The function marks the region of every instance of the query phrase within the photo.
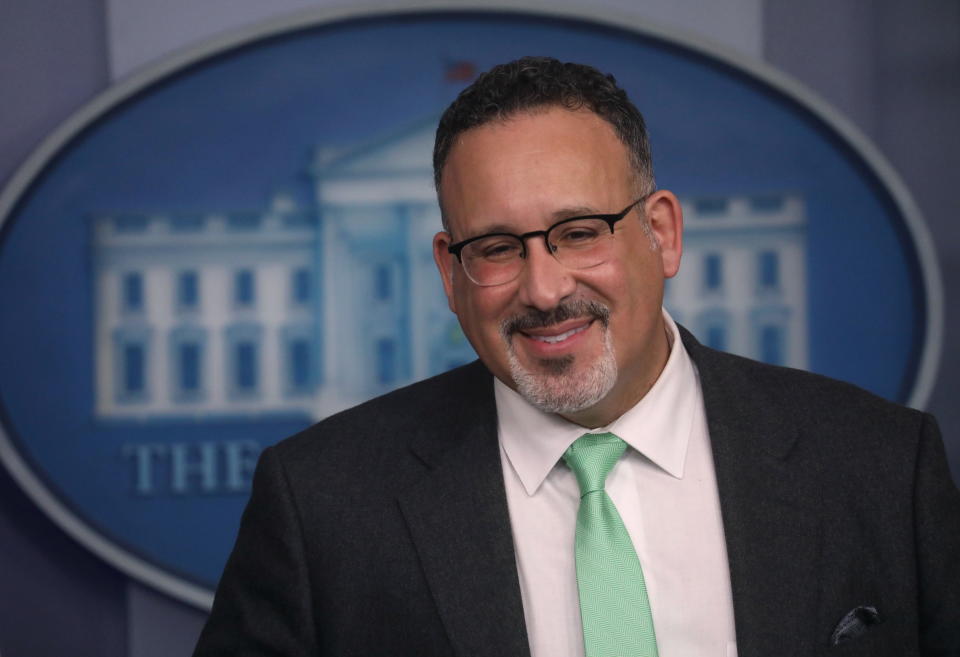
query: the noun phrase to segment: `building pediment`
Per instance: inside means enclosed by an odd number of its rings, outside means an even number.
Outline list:
[[[313,171],[320,180],[352,179],[373,177],[380,178],[408,175],[421,176],[425,174],[431,175],[432,155],[437,119],[432,116],[383,136],[377,137],[347,149],[319,148],[315,154]]]

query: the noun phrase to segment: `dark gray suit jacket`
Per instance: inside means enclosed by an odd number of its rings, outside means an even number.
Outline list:
[[[197,656],[309,655],[520,656],[529,654],[499,455],[492,377],[478,362],[390,394],[331,417],[262,453],[236,544],[219,585],[212,613],[195,652]],[[960,495],[951,480],[935,421],[928,415],[891,404],[852,386],[802,372],[772,367],[707,349],[684,332],[684,342],[700,373],[712,444],[728,550],[739,657],[787,657],[793,655],[960,656]],[[862,605],[875,608],[881,620],[860,636],[831,647],[836,626],[849,611]]]

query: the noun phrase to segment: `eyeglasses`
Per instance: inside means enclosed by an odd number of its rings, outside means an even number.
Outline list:
[[[559,221],[545,230],[528,232],[520,235],[509,233],[490,233],[464,240],[448,247],[449,253],[456,255],[468,277],[477,285],[485,287],[501,285],[515,280],[523,269],[527,254],[526,239],[542,236],[548,251],[563,265],[571,269],[585,269],[599,265],[608,260],[613,252],[614,225],[625,217],[638,204],[646,197],[641,197],[616,214],[602,214],[572,217]]]

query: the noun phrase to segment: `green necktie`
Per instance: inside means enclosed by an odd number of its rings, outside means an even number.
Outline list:
[[[586,657],[657,657],[658,653],[651,612],[641,565],[619,513],[604,488],[607,475],[626,449],[626,443],[614,434],[583,434],[566,452],[563,458],[576,476],[581,494],[576,526],[576,568]]]

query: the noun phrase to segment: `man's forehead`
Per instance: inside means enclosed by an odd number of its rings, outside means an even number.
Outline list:
[[[575,108],[569,108],[559,105],[543,105],[515,111],[505,115],[495,117],[461,132],[456,136],[451,147],[451,151],[465,141],[469,142],[477,134],[509,132],[519,127],[532,126],[541,126],[563,122],[574,121],[598,130],[608,130],[611,136],[617,137],[615,131],[610,123],[587,107]]]
[[[561,157],[581,158],[598,157],[618,165],[629,166],[629,155],[626,147],[606,121],[587,110],[572,111],[561,108],[552,108],[548,111],[533,113],[525,112],[469,129],[457,136],[450,150],[441,179],[441,190],[445,188],[444,181],[455,175],[461,178],[474,179],[481,174],[501,175],[513,161],[521,161],[525,166],[542,163]]]
[[[542,185],[556,184],[557,177],[569,185],[576,185],[584,180],[607,177],[607,184],[618,184],[631,174],[628,150],[606,121],[591,112],[553,108],[549,111],[521,114],[472,128],[458,136],[450,151],[440,182],[441,201],[445,206],[450,195],[470,197],[475,193],[488,194],[495,190],[500,193],[535,194]],[[574,202],[582,204],[580,199],[566,199]],[[589,209],[591,203],[582,206]]]

